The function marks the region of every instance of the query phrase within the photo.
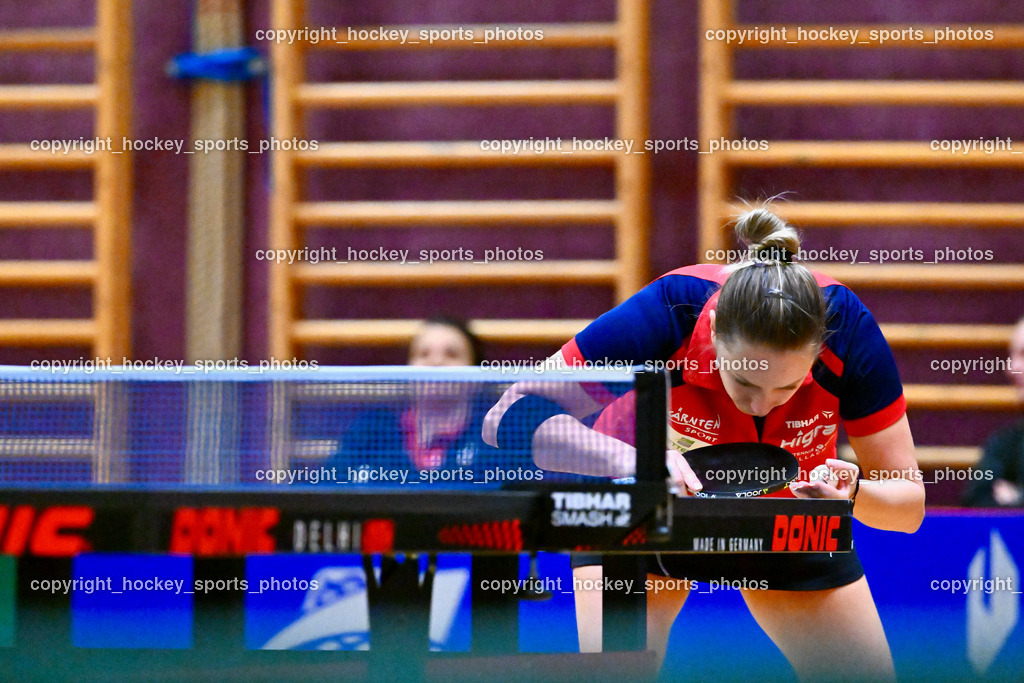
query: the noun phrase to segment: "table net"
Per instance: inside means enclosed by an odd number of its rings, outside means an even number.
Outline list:
[[[95,486],[166,487],[394,486],[459,487],[495,486],[536,481],[581,481],[599,475],[605,480],[629,473],[606,471],[573,455],[578,441],[598,433],[590,430],[553,435],[564,447],[557,469],[539,467],[534,457],[532,437],[537,426],[570,403],[582,423],[627,444],[636,443],[635,372],[586,370],[517,374],[482,368],[367,367],[265,372],[235,371],[193,372],[183,369],[151,370],[102,369],[55,372],[19,367],[0,367],[0,485],[27,487]],[[498,428],[498,448],[484,437],[487,414],[512,386],[523,395]],[[651,429],[664,431],[664,415],[654,415]]]

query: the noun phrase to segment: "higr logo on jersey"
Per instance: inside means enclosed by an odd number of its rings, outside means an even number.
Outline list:
[[[713,419],[690,415],[686,413],[681,409],[676,409],[669,412],[670,420],[673,426],[679,431],[698,435],[705,440],[715,441],[718,437],[718,432],[721,422],[720,416],[716,414]]]
[[[788,429],[798,429],[797,433],[792,439],[781,439],[780,447],[792,451],[803,451],[793,453],[800,459],[805,458],[815,453],[819,453],[824,450],[837,430],[837,425],[833,423],[817,424],[821,419],[830,420],[835,416],[835,411],[822,411],[808,419],[787,420],[785,424]],[[821,443],[814,445],[819,436],[826,437]]]
[[[552,527],[628,527],[631,519],[631,495],[627,493],[573,492],[551,492],[551,498],[554,506],[551,519]]]

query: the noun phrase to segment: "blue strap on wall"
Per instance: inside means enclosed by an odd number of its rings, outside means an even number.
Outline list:
[[[170,76],[183,79],[200,79],[226,82],[250,80],[264,76],[267,70],[265,61],[253,47],[223,49],[204,53],[183,53],[173,58],[168,64],[167,71]]]

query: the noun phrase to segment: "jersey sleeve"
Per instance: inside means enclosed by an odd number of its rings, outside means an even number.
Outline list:
[[[874,317],[858,298],[846,286],[836,285],[831,288],[829,337],[825,344],[834,352],[834,358],[841,366],[841,379],[839,383],[840,415],[850,436],[868,436],[892,425],[906,413],[906,404],[902,386],[893,354]]]
[[[696,319],[709,296],[718,287],[717,283],[695,276],[680,274],[668,274],[656,280],[621,304],[599,317],[562,348],[563,358],[570,364],[584,362],[595,364],[626,363],[641,365],[649,361],[667,360],[678,350],[682,343],[692,332]]]

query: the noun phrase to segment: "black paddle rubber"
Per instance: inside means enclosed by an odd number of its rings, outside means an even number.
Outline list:
[[[692,494],[699,497],[743,498],[761,496],[781,490],[798,477],[800,469],[798,462],[793,455],[781,447],[760,443],[727,443],[689,450],[683,456],[703,485],[703,489]]]

